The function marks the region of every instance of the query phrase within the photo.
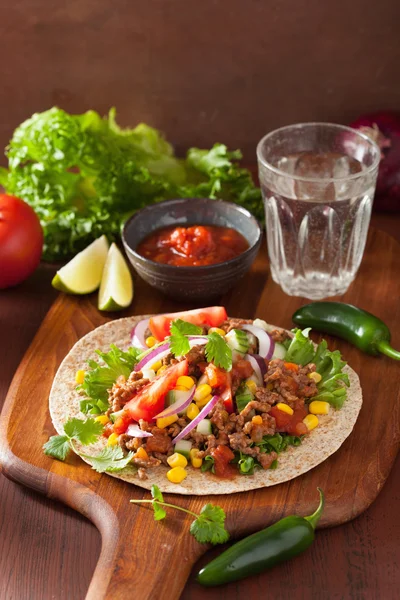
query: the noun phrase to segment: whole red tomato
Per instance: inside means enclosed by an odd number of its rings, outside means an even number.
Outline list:
[[[20,199],[16,197],[0,193],[0,289],[13,286],[25,280],[37,267],[40,261],[43,244],[43,232],[38,217],[31,207]]]

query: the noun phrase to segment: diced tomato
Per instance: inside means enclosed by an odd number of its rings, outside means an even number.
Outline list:
[[[228,413],[233,413],[234,411],[234,407],[232,393],[231,381],[231,377],[230,373],[227,373],[226,387],[225,388],[220,394],[220,395],[223,400],[225,409],[226,409]]]
[[[170,325],[173,320],[180,319],[199,326],[208,325],[215,328],[228,318],[224,307],[215,306],[200,309],[161,315],[157,315],[151,318],[149,322],[149,327],[152,334],[158,341],[163,341],[166,336],[170,335]]]
[[[114,426],[113,431],[117,434],[119,435],[125,433],[127,429],[129,424],[132,422],[132,418],[128,415],[124,415],[122,416],[117,418],[114,424]]]
[[[125,405],[124,410],[136,421],[143,419],[150,422],[157,414],[163,410],[166,395],[170,390],[174,388],[179,377],[188,374],[188,363],[186,359],[170,367],[151,382],[139,390],[139,392]]]
[[[306,408],[299,408],[294,411],[293,415],[288,414],[274,406],[270,410],[269,414],[276,419],[276,430],[279,432],[283,432],[299,436],[308,433],[308,430],[306,426],[302,421],[308,413]]]
[[[209,363],[205,369],[205,373],[208,379],[209,383],[212,388],[223,387],[227,386],[228,373],[222,369],[216,366],[212,363]]]
[[[102,435],[107,438],[113,433],[114,424],[111,422],[110,422],[106,424],[103,429]]]
[[[231,385],[232,381],[231,378],[231,374],[216,366],[212,363],[209,363],[205,369],[205,373],[208,379],[210,385],[218,395],[220,395],[223,400],[226,410],[230,413],[232,413],[234,409],[233,402]]]
[[[299,367],[296,363],[288,362],[284,362],[284,366],[286,369],[297,373],[299,369]]]
[[[239,359],[232,367],[232,377],[240,379],[246,379],[253,374],[253,368],[248,360],[243,359]]]
[[[228,446],[224,445],[218,445],[216,448],[212,449],[210,453],[214,460],[214,471],[216,476],[222,478],[227,478],[229,479],[236,475],[237,472],[234,466],[229,463],[234,459],[234,454]]]

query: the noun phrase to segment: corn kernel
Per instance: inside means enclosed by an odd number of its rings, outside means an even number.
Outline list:
[[[134,456],[135,458],[139,458],[143,460],[148,460],[149,458],[147,451],[142,447],[140,446],[137,450]]]
[[[180,386],[188,390],[192,388],[194,384],[194,382],[192,378],[188,376],[180,376],[177,381],[177,386]]]
[[[262,417],[259,415],[254,415],[251,420],[253,424],[261,425],[263,422]]]
[[[290,415],[293,415],[294,412],[292,408],[286,404],[284,403],[278,403],[276,406],[276,408]]]
[[[212,399],[212,395],[210,394],[202,400],[201,401],[197,401],[196,404],[200,409],[202,408]]]
[[[84,370],[78,370],[76,373],[75,380],[77,384],[81,384],[84,382],[85,372]]]
[[[150,336],[145,340],[146,346],[150,348],[154,346],[157,342],[156,338],[152,336]]]
[[[316,416],[313,414],[309,414],[303,419],[303,423],[305,424],[309,431],[310,431],[317,427],[317,426],[319,422],[317,416]]]
[[[252,380],[248,380],[247,382],[246,380],[246,385],[252,394],[255,394],[257,386],[255,382]]]
[[[109,437],[107,442],[107,446],[113,446],[117,444],[118,442],[118,434],[114,433],[112,433]]]
[[[178,467],[171,468],[167,473],[167,477],[170,482],[175,483],[181,483],[187,476],[187,471],[182,467]]]
[[[211,386],[207,384],[200,384],[196,389],[194,396],[194,401],[199,402],[203,400],[208,396],[211,394],[212,390]]]
[[[182,467],[183,468],[187,466],[188,462],[186,458],[186,457],[179,453],[175,452],[175,453],[168,457],[167,461],[170,467],[174,468],[178,467]]]
[[[330,406],[328,402],[320,401],[312,401],[309,406],[309,410],[313,415],[324,414],[328,414]]]
[[[203,460],[202,458],[194,457],[192,458],[191,459],[191,463],[193,468],[199,468],[202,466]]]
[[[193,420],[198,415],[200,411],[198,406],[192,402],[189,406],[186,411],[186,416],[191,420]]]
[[[157,373],[156,371],[157,376],[164,372],[167,368],[167,366],[166,365],[162,365],[157,371]]]
[[[272,383],[268,383],[266,386],[266,389],[271,390],[273,389],[273,385]]]
[[[93,419],[97,422],[99,422],[103,425],[107,424],[109,421],[109,419],[107,415],[100,415]]]
[[[216,333],[223,337],[227,334],[226,333],[223,329],[217,327],[213,327],[208,330],[208,333]]]
[[[158,418],[156,421],[156,426],[161,429],[168,427],[170,425],[178,420],[178,415],[174,415],[165,417]]]
[[[151,365],[150,368],[156,372],[163,366],[161,360],[159,360]]]
[[[313,380],[315,383],[319,383],[321,381],[322,377],[319,373],[315,372],[312,372],[307,375],[309,379]]]

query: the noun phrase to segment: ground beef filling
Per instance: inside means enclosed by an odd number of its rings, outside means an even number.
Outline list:
[[[262,441],[264,436],[274,435],[276,426],[274,418],[269,414],[271,407],[279,402],[285,402],[294,410],[304,406],[305,398],[311,398],[318,393],[317,386],[309,374],[315,371],[315,365],[300,366],[297,371],[288,368],[283,360],[276,359],[269,361],[267,372],[264,378],[264,387],[257,387],[254,393],[254,400],[248,403],[240,413],[228,413],[221,399],[207,416],[212,423],[212,435],[205,436],[194,429],[183,439],[192,441],[192,448],[198,449],[198,457],[203,458],[211,453],[218,446],[229,446],[231,450],[254,458],[265,469],[269,469],[278,456],[276,452],[264,453],[257,444]],[[151,432],[152,436],[144,438],[133,438],[124,433],[118,439],[123,450],[135,452],[141,447],[146,450],[148,458],[133,458],[132,463],[138,467],[138,476],[142,481],[147,478],[146,469],[156,467],[162,464],[168,466],[167,459],[174,451],[173,439],[191,422],[188,417],[182,416],[175,422],[162,430],[153,424],[142,420],[138,424],[143,431]],[[118,411],[145,385],[149,382],[140,372],[133,372],[127,380],[120,377],[109,392],[110,413]],[[205,356],[205,346],[198,345],[193,347],[185,357],[188,361],[190,375],[199,378],[204,372],[207,362]],[[219,326],[226,332],[252,321],[240,319],[230,319]],[[269,333],[276,342],[284,342],[289,336],[286,331],[277,329]],[[162,361],[163,365],[169,366],[179,361],[170,353]],[[236,388],[242,382],[233,378]],[[261,416],[261,422],[252,418],[256,416]]]
[[[135,395],[138,390],[149,382],[149,380],[144,378],[141,371],[137,372],[133,371],[127,380],[122,376],[117,379],[109,393],[108,401],[111,406],[108,412],[119,412],[127,402]]]

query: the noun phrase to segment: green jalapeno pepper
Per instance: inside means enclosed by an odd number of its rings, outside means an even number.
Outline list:
[[[318,488],[320,496],[320,502],[316,511],[308,517],[288,516],[269,527],[245,538],[232,546],[200,570],[197,576],[198,582],[206,586],[220,585],[247,577],[261,572],[299,554],[308,548],[314,540],[314,531],[323,511],[324,503],[324,496],[322,490]]]
[[[396,360],[400,360],[400,353],[390,346],[391,335],[389,329],[381,320],[370,313],[351,305],[337,302],[316,302],[305,305],[295,312],[292,317],[293,322],[302,327],[311,327],[318,331],[334,335],[347,341],[368,354],[375,355],[382,353]]]

